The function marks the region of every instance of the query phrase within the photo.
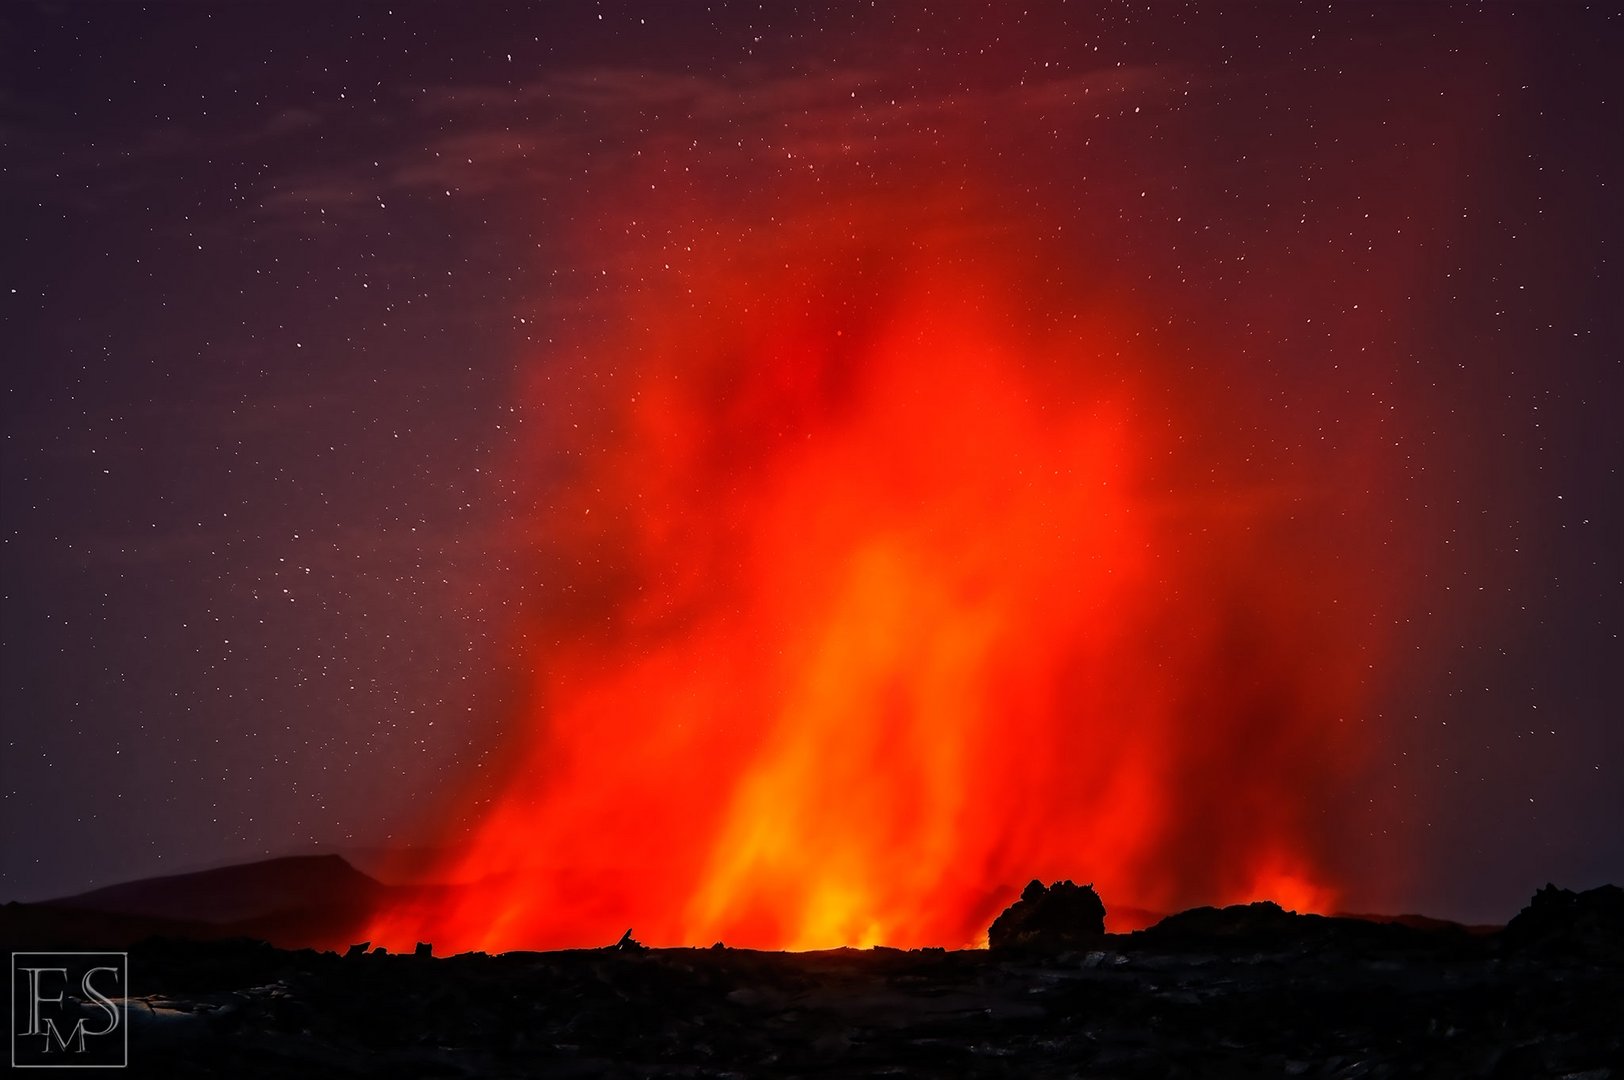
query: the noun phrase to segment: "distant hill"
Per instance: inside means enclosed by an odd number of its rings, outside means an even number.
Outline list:
[[[1504,928],[1500,925],[1463,924],[1456,922],[1417,914],[1383,915],[1364,913],[1337,913],[1335,917],[1382,924],[1394,924],[1418,930],[1435,931],[1461,931],[1480,936],[1497,933]]]
[[[15,949],[118,949],[151,937],[210,939],[245,937],[259,939],[284,948],[342,949],[364,936],[371,913],[384,904],[424,894],[429,889],[387,886],[360,872],[336,854],[286,857],[195,872],[138,880],[39,903],[12,903],[0,908],[0,944]]]
[[[245,922],[283,911],[316,907],[372,907],[386,888],[336,855],[285,857],[184,874],[144,879],[46,901],[51,906],[172,920],[224,924]]]
[[[54,906],[49,903],[26,903],[12,902],[0,907],[0,952],[39,950],[101,951],[126,949],[140,941],[155,938],[205,940],[234,936],[229,931],[211,924]]]

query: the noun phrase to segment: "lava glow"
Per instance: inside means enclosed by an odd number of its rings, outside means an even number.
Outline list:
[[[1032,877],[1096,882],[1120,931],[1137,924],[1133,912],[1265,898],[1322,911],[1337,900],[1329,803],[1362,758],[1354,722],[1366,693],[1373,589],[1349,568],[1346,525],[1357,510],[1339,480],[1362,463],[1318,461],[1315,475],[1253,467],[1229,435],[1255,421],[1244,398],[1215,399],[1139,333],[1143,318],[1101,298],[1070,303],[1019,285],[1027,266],[984,236],[872,244],[860,248],[818,232],[764,243],[628,302],[622,330],[598,335],[590,350],[613,375],[591,394],[557,406],[537,380],[535,413],[582,440],[566,455],[582,462],[529,526],[540,599],[522,631],[532,680],[502,782],[468,797],[489,802],[442,877],[465,885],[378,915],[371,936],[394,947],[431,939],[440,951],[604,945],[632,926],[646,943],[803,949],[841,945],[969,945]]]

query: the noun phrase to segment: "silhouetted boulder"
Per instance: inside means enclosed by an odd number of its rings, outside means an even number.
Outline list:
[[[1104,940],[1105,907],[1092,885],[1078,886],[1069,880],[1056,882],[1048,888],[1035,878],[1023,891],[1019,900],[1001,913],[989,928],[988,943],[992,950],[1048,953],[1096,947]]]
[[[1589,958],[1624,961],[1624,890],[1615,885],[1607,885],[1578,893],[1547,883],[1507,925],[1504,932],[1504,942],[1513,949],[1536,948]]]

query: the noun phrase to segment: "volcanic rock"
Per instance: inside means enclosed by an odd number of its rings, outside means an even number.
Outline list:
[[[398,1076],[601,1077],[720,1080],[884,1075],[904,1080],[944,1077],[1302,1077],[1311,1080],[1549,1077],[1624,1080],[1624,1031],[1616,1022],[1623,972],[1579,958],[1538,951],[1506,964],[1490,938],[1400,929],[1390,949],[1384,931],[1354,941],[1354,920],[1288,923],[1325,932],[1315,948],[1255,950],[1224,930],[1225,920],[1276,915],[1244,909],[1184,921],[1191,943],[1170,952],[1143,935],[1109,936],[1085,957],[967,950],[838,949],[808,953],[766,953],[743,949],[581,950],[419,959],[393,955],[348,964],[335,954],[279,951],[259,943],[151,941],[131,950],[130,1062],[140,1076],[296,1080],[317,1076],[388,1080]],[[1040,887],[1027,911],[1058,890]]]
[[[1290,911],[1269,900],[1221,908],[1201,907],[1174,914],[1130,937],[1155,949],[1184,953],[1208,951],[1215,947],[1259,953],[1301,953],[1306,951],[1352,956],[1367,955],[1374,951],[1436,953],[1442,950],[1470,950],[1474,936],[1464,927],[1450,921],[1393,919],[1370,916],[1327,916]]]
[[[556,1076],[721,1080],[884,1075],[902,1080],[942,1077],[1301,1077],[1310,1080],[1549,1077],[1624,1080],[1623,963],[1550,943],[1616,941],[1619,890],[1541,890],[1510,940],[1432,921],[1420,926],[1295,914],[1267,904],[1198,909],[1132,935],[1099,935],[1104,910],[1093,890],[1069,884],[1033,885],[999,921],[994,950],[850,949],[781,954],[734,948],[604,948],[445,957],[280,950],[260,941],[151,938],[129,948],[128,1051],[132,1076],[274,1080]],[[32,950],[57,931],[27,904],[0,907],[0,938]],[[1040,947],[1010,951],[1009,938],[1023,935]],[[1040,933],[1051,916],[1061,923],[1056,937]],[[1084,955],[1064,944],[1087,939]]]
[[[1001,913],[989,928],[988,937],[989,948],[997,951],[1053,954],[1070,950],[1097,948],[1104,938],[1105,906],[1091,884],[1079,887],[1069,880],[1056,882],[1047,888],[1035,878],[1023,891],[1019,900]]]
[[[1163,947],[1221,942],[1229,946],[1258,949],[1299,945],[1316,936],[1327,920],[1319,916],[1305,916],[1286,910],[1273,901],[1260,901],[1249,904],[1224,907],[1198,907],[1168,917],[1139,934]]]
[[[1549,884],[1536,892],[1528,904],[1506,926],[1503,939],[1509,949],[1532,949],[1613,961],[1624,961],[1624,890],[1615,885],[1607,885],[1578,893]]]

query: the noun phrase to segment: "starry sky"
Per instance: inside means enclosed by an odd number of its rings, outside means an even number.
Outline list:
[[[616,420],[603,401],[637,392],[625,328],[669,309],[631,299],[715,285],[743,252],[828,253],[807,230],[951,238],[959,251],[1019,251],[1036,272],[1031,320],[1109,306],[1147,357],[1137,374],[1198,405],[1178,462],[1221,460],[1226,482],[1336,488],[1349,541],[1323,575],[1386,584],[1399,599],[1372,606],[1358,770],[1324,810],[1379,875],[1346,881],[1349,906],[1500,921],[1547,879],[1575,888],[1624,879],[1624,436],[1624,139],[1624,13],[1600,4],[738,3],[19,2],[0,9],[0,346],[4,361],[0,571],[0,899],[38,900],[127,879],[271,855],[440,842],[421,819],[471,820],[470,778],[510,757],[536,629],[567,636],[589,568],[535,548]]]

